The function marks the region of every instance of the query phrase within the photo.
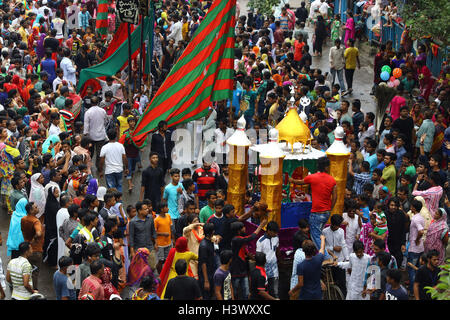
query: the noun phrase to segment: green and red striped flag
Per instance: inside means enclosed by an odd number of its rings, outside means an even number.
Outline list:
[[[213,101],[231,99],[233,88],[234,66],[235,20],[236,0],[215,0],[208,12],[196,31],[193,37],[146,109],[140,118],[132,135],[135,143],[138,147],[142,147],[142,142],[149,132],[156,128],[160,120],[166,120],[170,126],[201,118],[206,114]]]
[[[108,0],[99,0],[98,3],[96,19],[96,32],[101,35],[102,38],[106,38],[107,34],[108,22]]]

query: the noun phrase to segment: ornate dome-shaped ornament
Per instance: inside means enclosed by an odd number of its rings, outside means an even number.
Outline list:
[[[303,96],[300,100],[300,105],[302,105],[304,107],[308,106],[309,104],[310,106],[311,101],[307,96]]]

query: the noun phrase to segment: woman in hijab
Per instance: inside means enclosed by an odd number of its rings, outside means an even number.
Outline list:
[[[101,284],[104,290],[104,294],[105,300],[110,300],[111,295],[116,294],[114,295],[118,295],[118,291],[111,282],[112,277],[112,273],[110,268],[105,266],[103,275],[101,277]]]
[[[60,205],[58,201],[59,194],[59,190],[55,187],[51,187],[49,190],[45,207],[45,213],[44,217],[45,225],[45,237],[43,251],[44,249],[43,261],[48,263],[47,264],[52,267],[57,266],[58,246],[57,235],[57,230],[56,215],[60,208]]]
[[[148,262],[148,260],[150,253],[147,248],[140,248],[133,257],[128,270],[127,278],[127,282],[126,286],[130,288],[134,292],[135,292],[143,278],[149,276],[154,278],[153,272]]]
[[[447,213],[444,208],[439,208],[435,213],[434,218],[431,222],[428,229],[424,244],[424,251],[427,252],[431,250],[437,250],[439,253],[439,265],[444,264],[446,247],[448,243],[448,236]]]
[[[59,144],[60,140],[59,136],[55,135],[50,135],[44,142],[42,148],[42,152],[43,154],[47,153],[51,153],[53,157],[59,152]]]
[[[38,208],[40,212],[35,216],[40,219],[43,224],[44,219],[43,215],[45,211],[46,203],[45,190],[43,185],[44,181],[44,177],[43,174],[39,173],[35,173],[35,174],[31,176],[31,187],[29,199],[30,202],[34,202]]]
[[[97,195],[98,185],[98,180],[93,178],[89,180],[87,192],[86,194],[95,195],[95,196]]]
[[[188,227],[187,225],[183,230],[183,236],[187,239],[188,245],[188,250],[198,255],[199,246],[204,237],[203,227],[204,223],[200,223],[197,215],[189,215],[187,218]],[[192,260],[189,265],[189,269],[188,270],[189,276],[193,277],[198,279],[198,261]]]
[[[24,238],[21,229],[21,219],[27,214],[25,207],[28,202],[26,198],[21,198],[17,203],[14,211],[11,218],[10,223],[7,240],[7,256],[11,256],[12,259],[18,257],[18,250],[20,243],[24,242]]]
[[[188,250],[188,243],[186,237],[181,237],[176,240],[175,248],[170,250],[160,275],[161,282],[157,289],[157,293],[163,300],[164,298],[165,291],[168,281],[177,276],[175,269],[175,265],[178,260],[181,259],[187,260],[186,261],[189,266],[191,260],[198,260],[198,255]]]
[[[20,153],[18,149],[16,149],[16,139],[12,135],[8,137],[7,129],[3,129],[1,133],[0,142],[0,176],[2,176],[1,185],[1,194],[4,198],[7,206],[8,214],[10,215],[12,214],[12,210],[10,202],[9,197],[13,190],[11,182],[15,169],[13,161],[14,158],[20,156]]]
[[[315,25],[313,49],[313,56],[322,56],[322,49],[323,43],[327,36],[327,32],[324,19],[320,14],[317,18],[317,21]]]

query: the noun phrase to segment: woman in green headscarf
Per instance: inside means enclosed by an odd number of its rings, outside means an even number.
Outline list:
[[[1,189],[0,193],[4,198],[7,206],[8,214],[11,215],[12,211],[10,202],[9,197],[13,190],[11,182],[15,169],[13,161],[14,157],[20,156],[20,151],[16,148],[17,144],[16,138],[12,135],[7,138],[7,132],[4,128],[1,133],[0,146],[0,173],[2,177],[1,185]]]
[[[7,241],[6,246],[7,244],[7,256],[13,258],[18,258],[18,250],[19,246],[24,240],[23,234],[21,228],[21,219],[27,214],[25,208],[28,202],[27,198],[21,198],[18,202],[14,211],[11,218],[9,228]]]
[[[42,154],[49,153],[51,153],[53,157],[59,152],[59,146],[57,146],[60,141],[60,138],[56,135],[50,135],[44,142],[42,146]]]

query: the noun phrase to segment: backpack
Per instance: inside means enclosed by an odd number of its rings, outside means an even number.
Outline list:
[[[73,260],[74,264],[77,265],[81,264],[83,259],[84,251],[87,245],[86,240],[86,239],[82,234],[78,233],[78,234],[74,239],[71,246],[69,255]]]

